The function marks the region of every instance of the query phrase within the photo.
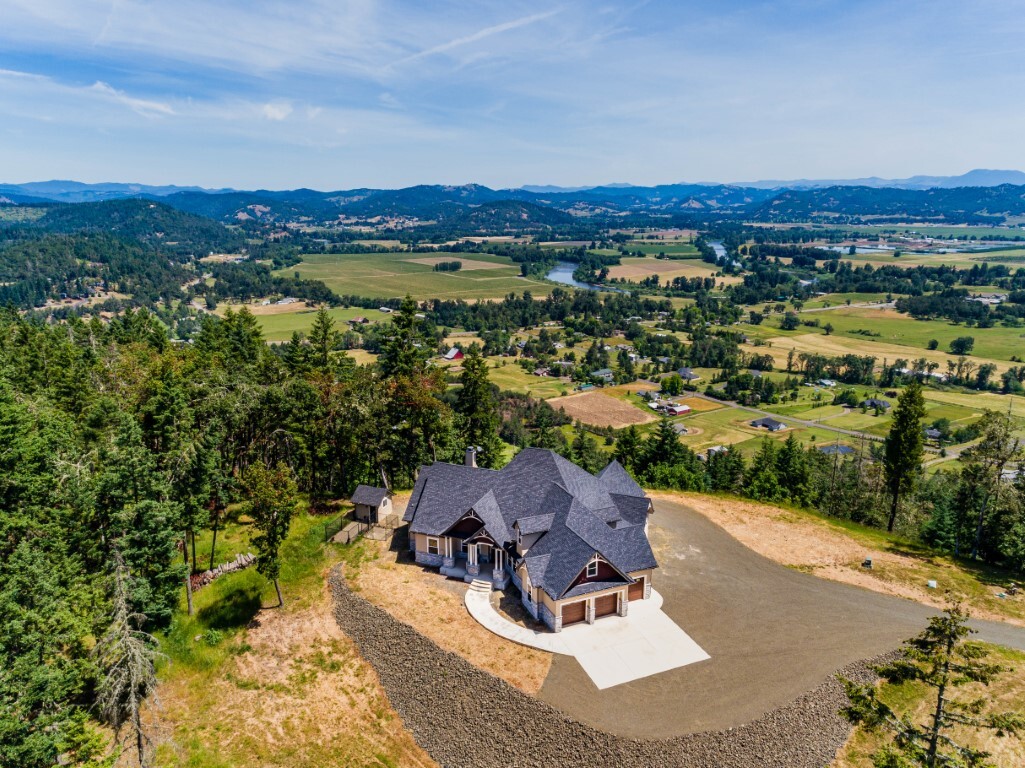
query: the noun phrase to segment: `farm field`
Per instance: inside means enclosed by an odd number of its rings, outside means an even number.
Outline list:
[[[424,257],[407,252],[367,254],[309,254],[301,264],[278,271],[279,275],[299,274],[302,278],[322,280],[329,288],[341,295],[357,295],[384,298],[402,297],[408,293],[416,299],[424,300],[433,298],[474,300],[501,298],[511,292],[521,293],[528,290],[536,296],[544,296],[551,292],[552,285],[519,276],[519,267],[507,258],[473,253],[473,263],[494,264],[494,268],[477,268],[452,272],[436,272],[427,263],[419,263]],[[430,260],[445,261],[464,260],[464,255],[457,253],[437,253]]]
[[[641,405],[635,405],[598,390],[594,390],[552,399],[548,401],[549,405],[557,410],[561,408],[573,419],[589,425],[620,428],[635,424],[645,424],[656,420],[656,413]],[[633,398],[639,403],[639,399]]]
[[[719,270],[713,265],[698,261],[659,259],[651,257],[622,257],[620,265],[609,267],[609,277],[627,279],[636,281],[654,274],[658,274],[663,283],[675,277],[714,277]],[[731,284],[742,281],[742,277],[732,276],[715,276],[716,283]]]
[[[797,332],[793,335],[780,335],[767,338],[764,346],[743,345],[744,352],[772,355],[776,368],[784,368],[789,351],[793,349],[797,353],[821,354],[831,356],[850,354],[873,356],[877,358],[876,365],[878,370],[885,360],[891,363],[899,359],[912,360],[922,357],[940,364],[939,372],[945,372],[947,360],[956,362],[957,358],[940,350],[928,351],[924,347],[916,348],[875,338],[855,335],[825,335],[821,333]],[[1005,371],[1014,364],[1009,361],[972,355],[971,360],[978,365],[990,362],[997,366],[997,372]],[[866,327],[863,320],[861,327]]]
[[[627,250],[634,251],[640,251],[648,255],[655,255],[662,253],[679,257],[684,256],[700,259],[700,253],[695,246],[688,242],[674,241],[670,240],[666,241],[642,241],[629,241],[626,245]]]
[[[899,344],[920,350],[916,357],[924,355],[935,360],[940,360],[932,356],[948,349],[951,341],[961,336],[971,336],[975,338],[974,356],[996,360],[1009,360],[1010,356],[1025,352],[1025,328],[1013,328],[1001,326],[980,329],[954,324],[941,320],[917,320],[892,309],[880,308],[844,308],[813,314],[824,325],[827,321],[834,326],[834,335],[864,329],[879,333],[881,337],[854,336],[859,340],[863,339],[869,343]],[[939,348],[934,351],[927,350],[928,342],[932,339],[939,341]]]

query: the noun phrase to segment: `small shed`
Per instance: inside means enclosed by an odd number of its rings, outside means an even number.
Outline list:
[[[392,514],[391,492],[387,489],[360,484],[356,489],[351,497],[351,501],[355,506],[354,514],[357,519],[372,524],[376,524],[386,517]]]
[[[457,347],[453,347],[444,354],[444,359],[448,361],[461,360],[464,356],[463,351]]]

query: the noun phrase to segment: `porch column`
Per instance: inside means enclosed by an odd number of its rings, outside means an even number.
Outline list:
[[[471,544],[468,548],[468,564],[472,565],[476,565],[478,561],[478,549],[477,544]]]

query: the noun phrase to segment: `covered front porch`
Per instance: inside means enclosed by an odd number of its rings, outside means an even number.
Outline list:
[[[494,589],[504,589],[508,581],[508,575],[505,570],[507,554],[488,537],[482,537],[464,540],[457,537],[444,537],[442,541],[445,549],[442,565],[440,569],[441,573],[450,578],[460,578],[467,582],[477,580],[490,581]]]

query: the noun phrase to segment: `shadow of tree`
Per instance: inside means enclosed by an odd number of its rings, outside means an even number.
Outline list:
[[[197,612],[197,619],[209,628],[221,630],[233,629],[245,626],[255,617],[261,607],[260,590],[254,585],[249,585],[243,588],[231,591],[210,605],[204,607]]]

